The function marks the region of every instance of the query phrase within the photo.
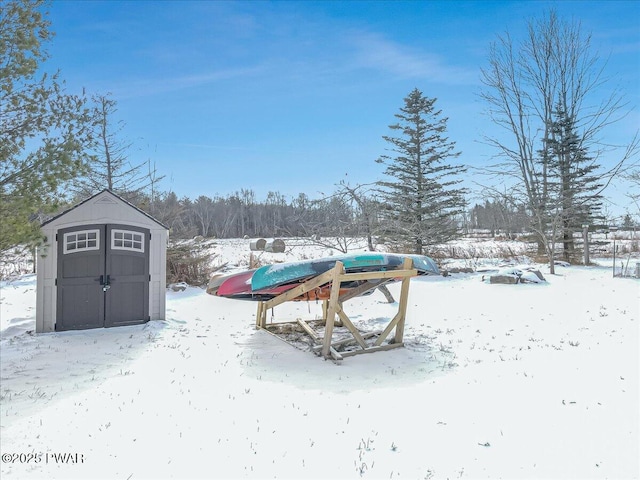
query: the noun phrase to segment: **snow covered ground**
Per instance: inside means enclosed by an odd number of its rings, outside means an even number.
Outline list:
[[[639,478],[639,360],[640,282],[636,279],[612,278],[611,264],[598,267],[559,267],[554,277],[542,266],[547,284],[490,285],[481,281],[481,273],[412,279],[404,348],[347,358],[340,365],[291,346],[266,332],[254,330],[256,303],[212,297],[199,288],[167,293],[167,320],[139,326],[34,335],[35,325],[35,275],[26,275],[1,284],[0,393],[1,477],[5,479],[38,478],[57,479],[228,478],[375,478],[396,479],[485,478]],[[398,305],[388,304],[379,292],[347,302],[345,311],[361,330],[380,330],[395,313]],[[248,255],[247,241],[218,241],[218,260],[241,269]],[[289,303],[275,309],[275,320],[318,318],[321,306],[313,303]],[[301,247],[274,259],[299,259],[328,253]],[[392,284],[389,288],[397,299],[400,285]]]

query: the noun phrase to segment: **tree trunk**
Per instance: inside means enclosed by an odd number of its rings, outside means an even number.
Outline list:
[[[574,257],[575,251],[575,247],[573,239],[573,236],[571,232],[566,229],[563,234],[563,259],[568,262],[571,262]]]
[[[423,251],[423,243],[421,238],[417,238],[416,240],[415,247],[415,254],[422,255]]]

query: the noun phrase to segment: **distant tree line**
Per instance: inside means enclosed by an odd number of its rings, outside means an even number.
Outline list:
[[[178,198],[174,192],[162,193],[153,198],[144,198],[140,206],[168,227],[175,238],[190,238],[197,235],[220,238],[297,236],[325,235],[340,232],[351,235],[358,235],[359,212],[335,198],[312,200],[302,193],[292,200],[277,192],[269,192],[264,200],[257,200],[254,190],[242,189],[227,196],[198,196],[195,200],[187,197]]]
[[[478,230],[489,230],[491,235],[504,234],[511,236],[529,231],[529,226],[532,220],[523,205],[513,205],[508,202],[500,201],[498,198],[493,200],[487,200],[482,204],[476,204],[468,211],[468,228]]]
[[[292,200],[277,192],[269,192],[266,199],[256,200],[254,192],[249,189],[225,196],[200,196],[194,200],[186,197],[178,198],[174,192],[162,193],[153,201],[145,196],[139,206],[170,228],[172,238],[180,239],[192,238],[198,235],[217,238],[267,237],[297,236],[301,237],[358,236],[365,238],[369,235],[378,238],[385,235],[381,223],[384,207],[377,196],[359,196],[360,203],[349,199],[342,185],[338,185],[336,192],[330,197],[313,201],[303,194]],[[519,235],[531,233],[532,217],[522,205],[515,206],[497,199],[488,199],[483,203],[477,203],[452,218],[458,235],[476,230],[487,230],[492,237],[502,235],[514,238]],[[622,223],[622,228],[632,228],[635,224],[631,216],[626,215]],[[607,222],[592,224],[592,228],[605,227]]]

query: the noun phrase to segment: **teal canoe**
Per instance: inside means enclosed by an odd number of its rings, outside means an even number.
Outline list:
[[[371,253],[366,253],[349,254],[314,260],[284,263],[264,266],[257,269],[251,278],[251,290],[255,292],[295,282],[299,282],[322,274],[335,266],[336,261],[341,261],[347,273],[370,271],[377,271],[396,270],[401,268],[405,258],[409,257],[413,260],[414,266],[420,275],[435,274],[439,273],[437,266],[431,258],[422,255]]]
[[[440,273],[436,263],[433,259],[427,256],[415,254],[404,254],[399,256],[403,258],[407,257],[413,259],[413,267],[417,270],[419,275],[437,275]]]

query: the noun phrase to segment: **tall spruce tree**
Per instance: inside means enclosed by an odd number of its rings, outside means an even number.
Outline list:
[[[544,223],[546,231],[557,231],[563,245],[563,256],[566,261],[572,260],[575,255],[573,239],[573,233],[581,231],[583,224],[591,224],[600,219],[600,211],[602,204],[601,192],[603,185],[601,178],[597,174],[599,167],[588,154],[587,149],[582,146],[581,138],[577,132],[575,118],[568,114],[562,102],[558,102],[554,113],[554,117],[548,129],[549,135],[542,143],[545,147],[541,154],[541,164],[547,168],[540,168],[538,177],[545,176],[538,186],[545,206]]]
[[[36,240],[39,235],[39,225],[32,221],[40,213],[52,210],[61,199],[63,185],[81,170],[81,152],[88,141],[89,129],[84,97],[65,94],[59,74],[48,75],[40,71],[40,65],[49,57],[43,45],[50,41],[53,35],[49,28],[50,24],[44,12],[45,1],[2,1],[0,5],[0,205],[0,251],[16,245]]]
[[[415,253],[423,254],[426,247],[451,240],[459,234],[455,216],[463,212],[465,189],[457,187],[461,181],[458,176],[466,171],[464,167],[450,164],[449,160],[457,157],[460,153],[455,151],[455,143],[445,136],[447,120],[435,106],[436,99],[427,98],[416,87],[404,100],[404,105],[395,116],[399,121],[388,127],[399,136],[382,136],[391,146],[392,155],[384,155],[375,161],[387,166],[384,173],[388,179],[379,181],[382,220],[381,232],[391,240],[411,247]]]

